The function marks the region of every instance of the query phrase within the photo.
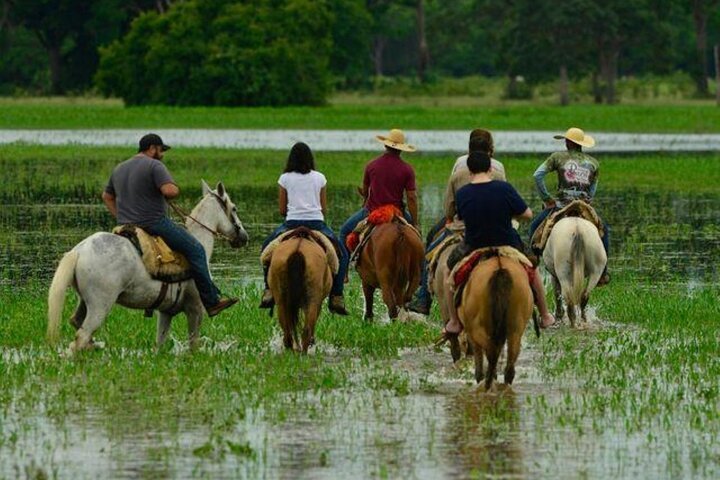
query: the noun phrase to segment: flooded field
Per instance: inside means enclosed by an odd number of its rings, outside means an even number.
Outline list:
[[[354,277],[347,294],[352,313],[347,319],[323,314],[318,329],[318,345],[304,358],[281,352],[277,323],[254,307],[259,300],[259,244],[276,224],[274,188],[257,188],[236,199],[240,216],[251,238],[250,246],[239,251],[220,245],[213,258],[213,272],[225,289],[243,297],[241,305],[203,325],[204,342],[199,352],[188,353],[183,319],[177,320],[169,347],[158,353],[153,352],[154,324],[140,313],[115,308],[98,336],[108,347],[68,361],[44,344],[45,298],[48,282],[62,253],[88,234],[111,226],[109,217],[93,195],[78,189],[60,193],[72,202],[6,202],[0,212],[0,478],[155,478],[178,477],[223,478],[556,478],[715,478],[720,477],[720,359],[720,309],[717,302],[720,258],[720,195],[666,193],[603,188],[596,207],[612,227],[611,285],[593,294],[590,326],[573,332],[566,325],[537,338],[527,331],[514,386],[485,393],[475,387],[470,359],[453,366],[447,350],[430,347],[440,328],[436,311],[427,319],[413,317],[409,322],[363,322],[359,286]],[[330,190],[333,208],[330,222],[336,229],[357,206],[352,189]],[[423,225],[429,225],[440,214],[441,185],[428,185],[421,193]],[[521,191],[534,208],[539,202],[530,191]],[[63,340],[70,340],[70,328],[64,325]]]

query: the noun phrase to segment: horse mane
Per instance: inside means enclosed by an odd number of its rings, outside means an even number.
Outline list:
[[[491,337],[495,346],[502,346],[506,340],[507,334],[507,325],[508,301],[513,284],[512,278],[508,270],[502,267],[501,257],[497,256],[498,268],[493,274],[489,282],[491,309]]]

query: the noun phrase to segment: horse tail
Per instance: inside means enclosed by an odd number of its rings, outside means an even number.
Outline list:
[[[65,293],[74,280],[75,270],[78,258],[78,254],[74,249],[65,254],[61,260],[55,273],[49,290],[48,299],[48,323],[47,334],[48,340],[52,343],[58,342],[59,334],[59,328],[65,301]]]
[[[397,290],[393,288],[393,292],[396,291],[406,290],[409,286],[409,262],[400,260],[396,265],[397,271],[395,286],[396,285]],[[403,259],[400,254],[404,251],[408,252],[408,249],[404,249],[404,245],[406,242],[404,227],[401,223],[396,223],[397,233],[393,247],[396,259]],[[397,304],[402,305],[404,298],[399,299],[395,299]],[[408,292],[405,292],[405,297],[407,297]]]
[[[307,289],[305,277],[306,271],[306,263],[304,255],[300,250],[301,240],[298,244],[298,248],[289,256],[286,264],[287,278],[285,304],[286,311],[288,312],[291,331],[295,334],[299,320],[300,310],[304,305],[307,299]]]
[[[491,337],[494,344],[501,347],[507,339],[508,313],[508,304],[513,285],[513,281],[509,271],[503,268],[498,257],[499,268],[495,271],[490,279],[489,284],[491,307]]]
[[[584,250],[585,248],[583,236],[580,230],[576,228],[570,249],[571,255],[570,268],[571,272],[572,284],[567,299],[574,305],[579,305],[584,288],[585,266]]]

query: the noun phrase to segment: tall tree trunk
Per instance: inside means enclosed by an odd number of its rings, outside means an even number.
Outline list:
[[[380,35],[376,35],[373,40],[373,61],[375,76],[378,77],[383,75],[383,56],[386,39]]]
[[[426,79],[427,70],[429,65],[429,52],[425,29],[425,10],[424,6],[425,2],[424,0],[417,0],[417,19],[419,60],[418,65],[418,79],[423,83]]]
[[[603,95],[599,79],[599,75],[597,71],[593,71],[592,76],[592,87],[593,99],[595,104],[602,104],[603,100]]]
[[[697,93],[700,96],[708,96],[708,85],[709,67],[707,57],[707,31],[708,9],[706,4],[706,0],[693,0],[693,19],[695,28],[697,63],[696,68],[693,69],[694,73]]]
[[[60,46],[55,44],[48,44],[46,47],[49,59],[50,77],[51,82],[50,89],[50,93],[54,95],[58,95],[63,93],[61,86],[61,69],[62,61],[61,57]]]
[[[569,103],[569,98],[568,77],[567,66],[564,64],[560,66],[559,76],[560,74],[560,84],[559,88],[560,98],[560,104],[563,106],[567,106]]]
[[[619,42],[614,40],[604,44],[600,51],[600,67],[604,85],[604,97],[607,104],[614,104],[617,102],[616,95],[616,82],[618,70]]]

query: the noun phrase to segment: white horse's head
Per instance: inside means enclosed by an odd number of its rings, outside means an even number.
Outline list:
[[[212,218],[207,220],[215,230],[230,239],[230,245],[236,249],[247,244],[249,238],[237,214],[237,210],[235,205],[230,198],[222,182],[218,182],[215,190],[211,189],[206,182],[202,179],[203,202],[207,201],[215,207],[207,210],[215,213]]]

